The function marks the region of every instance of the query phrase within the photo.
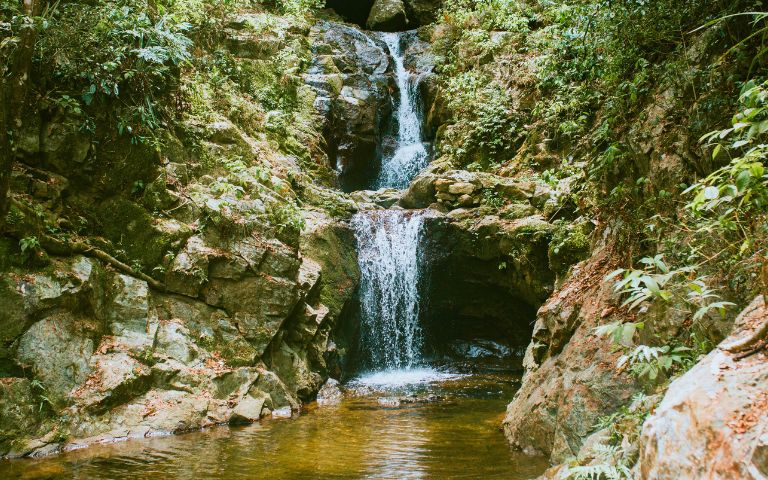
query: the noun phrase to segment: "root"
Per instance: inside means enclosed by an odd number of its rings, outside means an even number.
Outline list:
[[[768,344],[766,344],[766,341],[761,341],[753,348],[749,350],[734,356],[734,360],[738,361],[748,357],[757,353],[765,349]]]
[[[752,349],[768,337],[768,318],[766,318],[760,326],[750,335],[742,339],[732,342],[721,347],[722,350],[732,353],[737,353],[746,351]]]
[[[102,250],[89,245],[83,242],[74,241],[65,243],[47,235],[43,235],[40,239],[41,247],[51,254],[62,256],[67,256],[75,254],[81,254],[90,257],[96,258],[124,273],[142,280],[154,289],[163,292],[167,290],[164,284],[118,260]]]

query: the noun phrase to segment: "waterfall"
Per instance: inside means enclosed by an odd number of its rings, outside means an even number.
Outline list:
[[[375,372],[359,379],[361,383],[390,385],[418,382],[436,378],[440,375],[422,365],[422,333],[419,323],[419,285],[421,270],[421,256],[420,247],[425,213],[401,210],[375,210],[359,212],[352,221],[358,245],[359,266],[361,270],[360,293],[361,315],[361,345],[365,356],[364,365]],[[400,98],[395,113],[397,125],[396,149],[393,154],[382,159],[382,168],[377,182],[379,187],[406,188],[414,176],[428,163],[428,152],[422,139],[416,78],[405,69],[402,47],[403,33],[379,33],[389,50],[394,62]]]
[[[401,45],[402,33],[380,33],[381,37],[387,45],[395,66],[395,72],[399,94],[399,100],[396,111],[397,127],[396,148],[394,154],[383,159],[381,170],[377,181],[378,187],[406,188],[413,177],[423,168],[427,165],[428,153],[422,138],[421,119],[418,106],[418,86],[416,77],[406,70],[404,63],[404,53]]]
[[[361,270],[360,294],[362,315],[361,336],[362,345],[366,353],[368,366],[384,370],[406,369],[416,366],[420,361],[422,342],[419,318],[420,241],[422,233],[423,217],[421,212],[411,212],[400,210],[359,212],[352,220],[358,244],[359,263]]]

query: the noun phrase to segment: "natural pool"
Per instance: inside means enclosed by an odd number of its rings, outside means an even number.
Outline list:
[[[291,420],[272,420],[244,427],[220,427],[201,432],[98,446],[43,459],[7,461],[0,463],[0,478],[5,479],[221,479],[258,478],[281,479],[410,479],[501,478],[512,480],[535,478],[548,466],[545,459],[526,456],[510,449],[499,428],[505,407],[519,385],[519,376],[496,372],[448,376],[424,376],[403,381],[379,376],[363,385],[351,385],[340,405],[320,407],[314,404],[307,405],[300,416]],[[413,395],[425,401],[396,404],[391,397]]]

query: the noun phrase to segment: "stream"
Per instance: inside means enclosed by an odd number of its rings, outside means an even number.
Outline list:
[[[508,373],[478,373],[462,376],[443,374],[442,380],[430,381],[433,371],[421,383],[401,386],[351,385],[341,405],[320,407],[311,403],[298,418],[273,420],[241,427],[219,427],[199,432],[95,446],[44,459],[5,461],[0,464],[0,479],[146,479],[151,478],[184,479],[195,478],[228,479],[264,478],[277,479],[401,479],[500,478],[518,480],[533,478],[547,467],[546,459],[526,456],[510,448],[499,428],[505,405],[519,385],[519,377]],[[421,402],[395,404],[393,396],[416,395]]]

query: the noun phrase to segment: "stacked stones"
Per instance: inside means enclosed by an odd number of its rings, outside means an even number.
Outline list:
[[[482,186],[478,180],[475,183],[463,181],[456,181],[450,178],[441,178],[435,181],[436,197],[438,203],[451,207],[468,207],[479,206],[481,202],[481,196]]]

